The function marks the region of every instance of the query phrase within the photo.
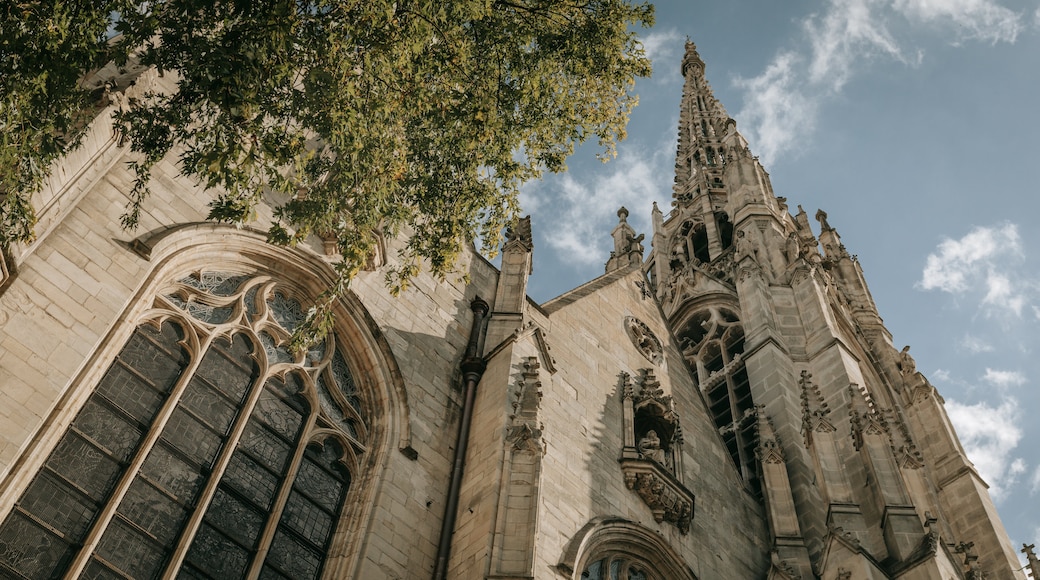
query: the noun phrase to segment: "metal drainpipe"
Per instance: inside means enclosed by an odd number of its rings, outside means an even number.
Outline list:
[[[462,479],[476,393],[476,388],[486,368],[486,363],[478,352],[478,346],[481,324],[489,310],[489,304],[478,296],[471,301],[471,310],[474,314],[470,335],[465,354],[460,366],[463,376],[465,387],[461,420],[459,426],[447,501],[440,535],[436,565],[433,580],[444,580],[446,576],[459,501],[459,495]]]

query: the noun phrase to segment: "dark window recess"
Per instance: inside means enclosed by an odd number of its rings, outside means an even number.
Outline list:
[[[301,370],[284,370],[261,385],[257,354],[274,346],[270,335],[261,335],[257,345],[246,330],[212,340],[191,377],[183,376],[192,359],[180,345],[185,338],[183,327],[169,319],[158,328],[149,322],[136,329],[0,527],[0,577],[28,580],[63,577],[77,558],[86,560],[81,578],[156,578],[172,572],[180,578],[245,578],[251,570],[262,578],[316,578],[320,575],[351,478],[344,464],[345,447],[331,437],[320,444],[304,440],[306,425],[314,425],[320,412],[336,420],[345,437],[362,441],[361,402],[345,359],[336,351],[325,375],[335,380],[338,405],[327,390],[321,406],[313,409],[301,394],[306,383]],[[117,483],[129,479],[128,488],[103,529],[92,532],[100,537],[89,558],[78,553],[110,502]],[[297,324],[300,304],[276,292],[271,316],[285,327]],[[203,291],[232,293],[247,278],[212,279]],[[165,419],[163,430],[148,448],[141,447],[161,410]],[[179,569],[171,569],[175,548],[187,544]],[[140,470],[127,475],[127,467],[142,455]],[[167,401],[177,384],[183,384],[177,401]],[[247,283],[239,291],[251,296],[256,290]],[[298,364],[284,357],[271,359],[290,366]],[[195,288],[206,279],[180,281]],[[248,418],[242,411],[252,405]]]
[[[76,548],[85,538],[93,521],[106,502],[113,485],[124,472],[129,458],[135,453],[142,435],[188,362],[189,356],[178,344],[184,337],[181,326],[167,321],[160,330],[147,323],[136,330],[33,481],[0,527],[0,576],[31,579],[61,577],[70,563]]]

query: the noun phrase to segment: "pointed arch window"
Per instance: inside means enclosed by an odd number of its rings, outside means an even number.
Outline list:
[[[677,335],[684,355],[694,369],[696,381],[705,395],[714,423],[735,465],[756,497],[761,495],[755,452],[757,442],[754,407],[748,374],[742,358],[744,347],[744,331],[736,312],[723,306],[710,306],[694,312],[687,320]]]
[[[204,273],[177,280],[161,292],[0,527],[0,576],[32,579],[81,574],[85,578],[155,578],[167,575],[189,578],[319,578],[352,480],[356,480],[368,439],[364,395],[357,390],[342,349],[333,335],[306,353],[291,353],[283,346],[305,311],[291,290],[270,277]]]

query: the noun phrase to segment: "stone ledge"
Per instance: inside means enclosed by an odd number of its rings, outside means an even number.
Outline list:
[[[618,459],[624,474],[626,487],[636,492],[651,509],[657,523],[664,521],[676,526],[683,535],[688,534],[694,513],[695,496],[660,464],[651,460],[627,458]]]

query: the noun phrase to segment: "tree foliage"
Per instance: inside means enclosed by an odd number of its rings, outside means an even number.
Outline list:
[[[562,171],[576,144],[594,137],[610,157],[635,103],[634,78],[649,75],[649,64],[631,27],[652,24],[652,6],[621,0],[158,0],[145,3],[52,1],[19,3],[5,15],[3,35],[22,14],[32,14],[0,48],[0,79],[15,69],[15,80],[2,81],[4,105],[0,122],[16,129],[2,151],[3,241],[24,240],[31,234],[32,215],[22,209],[40,174],[77,121],[77,75],[109,58],[122,62],[132,53],[144,64],[176,77],[178,90],[131,101],[117,119],[134,152],[137,180],[122,223],[133,229],[147,197],[149,169],[173,150],[180,155],[182,171],[217,192],[209,217],[238,225],[249,220],[264,197],[278,200],[269,238],[274,243],[294,245],[313,233],[335,241],[342,259],[336,264],[340,280],[329,296],[342,292],[372,251],[377,234],[408,236],[399,264],[388,275],[388,285],[399,291],[425,262],[436,276],[448,274],[467,239],[483,238],[486,248],[497,247],[503,227],[518,214],[518,187],[546,171]],[[327,308],[312,313],[310,328],[319,334],[328,323]],[[112,12],[120,37],[106,45],[103,34]],[[46,156],[32,153],[39,142]],[[49,52],[33,52],[43,43]],[[44,71],[34,77],[29,66]]]
[[[90,107],[92,95],[78,85],[85,72],[104,64],[112,55],[105,40],[111,12],[118,9],[117,2],[40,2],[13,0],[0,4],[0,246],[31,241],[36,218],[31,202],[32,194],[40,190],[52,162],[77,143],[84,126],[93,112]]]

